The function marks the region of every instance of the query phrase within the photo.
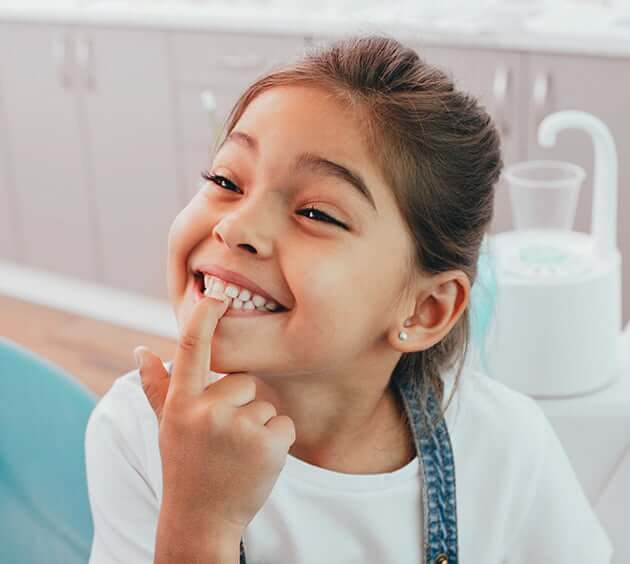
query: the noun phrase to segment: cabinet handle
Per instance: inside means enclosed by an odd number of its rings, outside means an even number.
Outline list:
[[[219,63],[222,68],[235,69],[246,69],[257,68],[264,63],[264,56],[250,54],[246,55],[227,54],[219,58]]]
[[[90,37],[80,36],[77,42],[76,47],[75,54],[78,65],[86,87],[89,90],[93,88],[94,83],[91,70],[92,62],[92,46]]]
[[[68,39],[65,34],[54,38],[52,49],[52,56],[61,84],[63,88],[69,88],[72,84],[72,77],[68,67],[68,44],[67,46]]]
[[[507,98],[510,85],[510,70],[502,66],[496,70],[493,82],[493,93],[495,112],[495,119],[497,120],[498,128],[502,138],[507,138],[510,132],[510,128],[507,116]]]
[[[548,106],[550,87],[550,74],[545,71],[538,74],[535,79],[533,89],[533,103],[534,111],[533,113],[535,121],[533,130],[535,136],[538,126],[547,113],[549,113]]]

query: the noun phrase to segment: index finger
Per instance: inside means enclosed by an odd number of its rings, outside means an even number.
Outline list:
[[[196,303],[180,334],[175,352],[167,396],[180,393],[197,394],[201,393],[206,385],[206,377],[209,369],[211,357],[211,343],[218,321],[226,313],[228,306],[228,301],[206,296]]]

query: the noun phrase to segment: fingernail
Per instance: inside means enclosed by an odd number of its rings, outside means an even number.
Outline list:
[[[142,368],[143,360],[142,350],[142,346],[139,346],[134,349],[134,355],[137,367],[138,368]]]

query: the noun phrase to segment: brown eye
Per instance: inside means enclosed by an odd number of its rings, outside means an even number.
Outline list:
[[[298,213],[304,212],[309,215],[309,219],[316,219],[310,216],[310,214],[317,214],[323,217],[324,222],[333,224],[338,225],[343,228],[348,229],[346,225],[338,220],[316,208],[311,206],[311,207],[303,209],[298,211]]]
[[[226,178],[222,176],[209,173],[206,170],[201,173],[202,178],[212,182],[223,188],[225,188],[231,191],[234,191],[224,185],[224,184],[228,184],[239,190],[237,186],[233,182]]]

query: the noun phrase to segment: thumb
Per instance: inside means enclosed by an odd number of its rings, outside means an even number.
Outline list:
[[[146,346],[141,345],[134,349],[134,354],[140,374],[143,390],[149,402],[159,421],[161,420],[162,410],[169,386],[169,375],[160,358],[149,350]]]

